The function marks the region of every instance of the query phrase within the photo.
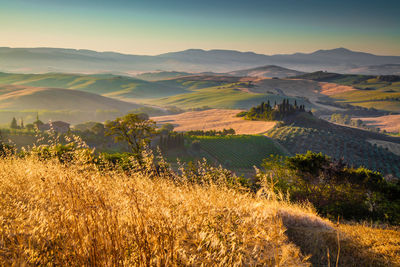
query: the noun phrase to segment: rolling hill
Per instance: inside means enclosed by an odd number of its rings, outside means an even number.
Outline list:
[[[302,79],[325,82],[334,83],[347,86],[351,86],[354,90],[348,90],[344,92],[329,93],[330,101],[359,106],[366,108],[373,108],[384,111],[397,113],[400,112],[400,76],[391,75],[383,76],[364,75],[344,74],[325,72],[318,71],[320,72],[309,73],[293,77],[296,79]]]
[[[141,105],[125,102],[95,94],[76,90],[72,90],[55,88],[48,88],[24,86],[8,85],[6,86],[0,86],[0,108],[10,110],[19,110],[23,109],[28,110],[44,110],[70,110],[95,111],[99,109],[107,110],[117,110],[126,111],[141,107]]]
[[[185,92],[185,90],[177,87],[169,87],[168,85],[160,83],[154,83],[126,76],[118,76],[109,74],[87,75],[57,73],[35,74],[22,74],[0,73],[0,84],[7,84],[22,85],[42,87],[54,87],[68,89],[72,89],[119,98],[128,98],[132,99],[137,98],[154,98],[167,96]]]
[[[301,75],[305,73],[303,72],[302,72],[285,68],[273,65],[269,65],[267,66],[263,66],[250,69],[240,70],[229,72],[230,75],[239,76],[258,77],[262,77],[273,78],[271,77],[283,78],[287,77]]]
[[[187,76],[192,75],[194,74],[186,72],[168,71],[157,71],[155,72],[148,72],[135,75],[136,78],[148,81],[156,81],[169,79],[174,78]]]
[[[225,72],[265,65],[274,65],[308,72],[322,69],[344,73],[350,69],[372,65],[395,64],[400,64],[400,56],[379,56],[367,53],[357,52],[342,48],[327,50],[321,50],[311,53],[299,53],[283,55],[267,55],[229,50],[210,50],[192,49],[153,56],[130,55],[111,52],[99,52],[88,50],[83,50],[52,48],[17,48],[1,47],[0,52],[0,71],[25,72],[35,73],[56,72],[91,73],[111,72],[115,74],[125,73],[132,74],[139,72],[162,70],[168,71],[199,72],[211,71],[216,72]]]
[[[42,121],[53,120],[63,120],[74,124],[92,120],[99,121],[109,120],[122,115],[129,111],[142,108],[145,106],[122,101],[87,92],[76,90],[53,88],[34,87],[23,85],[0,85],[0,124],[9,124],[13,117],[24,120],[25,123],[30,123],[34,121],[38,113]]]
[[[252,121],[248,120],[244,120],[241,118],[236,116],[241,110],[233,110],[209,109],[211,110],[197,111],[192,111],[179,114],[153,117],[151,118],[159,124],[171,123],[175,126],[174,131],[182,131],[201,130],[205,131],[212,130],[220,130],[233,128],[237,134],[260,134],[266,132],[275,126],[276,122]]]
[[[382,142],[396,146],[400,145],[400,139],[395,137],[390,137],[386,135],[372,132],[351,127],[333,124],[315,117],[308,114],[302,114],[291,117],[285,119],[285,125],[281,127],[277,127],[267,132],[267,136],[276,140],[293,154],[298,154],[305,153],[309,150],[317,153],[321,152],[335,159],[342,159],[348,164],[356,167],[363,166],[373,170],[378,171],[385,175],[392,174],[396,177],[400,177],[400,167],[398,163],[400,160],[400,156],[383,146],[378,144]]]

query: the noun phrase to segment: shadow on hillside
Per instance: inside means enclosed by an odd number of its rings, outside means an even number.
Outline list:
[[[295,227],[288,225],[286,233],[290,241],[297,245],[301,250],[304,255],[310,255],[310,261],[314,267],[315,266],[336,266],[337,252],[338,250],[337,233],[336,229],[330,229],[314,227]],[[340,232],[340,249],[338,266],[396,266],[396,263],[394,263],[380,254],[375,253],[369,248],[347,237],[345,233]],[[329,250],[330,265],[328,263],[328,248]]]

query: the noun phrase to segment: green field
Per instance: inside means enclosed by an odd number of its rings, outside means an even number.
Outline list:
[[[190,138],[193,140],[199,140],[200,142],[201,149],[205,151],[213,158],[228,168],[241,169],[252,169],[254,165],[259,167],[262,162],[262,160],[271,155],[271,154],[286,155],[285,151],[279,145],[272,140],[264,136],[254,135],[235,135],[231,136],[194,136]]]
[[[233,83],[226,85],[194,90],[193,92],[147,101],[149,103],[166,106],[171,105],[183,108],[198,108],[206,106],[212,108],[239,109],[248,109],[259,104],[263,101],[267,102],[268,100],[272,103],[277,102],[281,102],[285,97],[269,93],[255,93],[247,92],[241,83]],[[303,102],[298,99],[298,103]]]

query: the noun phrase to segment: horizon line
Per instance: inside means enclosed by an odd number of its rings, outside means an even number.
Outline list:
[[[247,51],[230,49],[216,48],[210,49],[194,48],[190,48],[182,50],[175,51],[171,51],[159,54],[135,54],[121,51],[99,50],[84,48],[78,48],[56,47],[47,46],[27,47],[18,47],[4,46],[0,46],[0,48],[19,49],[62,49],[67,50],[86,51],[90,51],[100,53],[112,53],[131,56],[158,56],[173,53],[183,52],[193,50],[197,50],[206,52],[215,51],[229,51],[243,53],[251,53],[259,55],[271,56],[282,55],[307,54],[311,54],[320,51],[328,51],[342,49],[357,53],[364,53],[373,55],[378,56],[400,56],[400,55],[396,55],[390,54],[390,55],[370,53],[370,52],[352,50],[344,47],[339,47],[328,49],[322,49],[315,50],[311,52],[301,52],[301,51],[290,53],[265,54],[252,51]]]

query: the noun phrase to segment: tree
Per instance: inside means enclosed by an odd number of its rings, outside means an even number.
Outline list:
[[[34,124],[28,124],[25,126],[28,131],[33,131],[35,127],[34,128]]]
[[[91,131],[95,134],[101,136],[103,136],[105,131],[105,128],[103,124],[101,123],[96,123],[92,126]]]
[[[155,131],[156,126],[154,121],[145,118],[145,117],[138,114],[128,114],[124,116],[117,118],[113,121],[106,122],[105,127],[105,131],[106,135],[114,137],[116,142],[121,141],[127,142],[137,160],[141,163],[141,154],[146,144],[150,143],[150,138]]]
[[[19,128],[17,124],[17,122],[15,118],[16,117],[13,117],[10,127],[12,129],[18,129]]]
[[[38,130],[40,126],[44,125],[44,124],[39,118],[39,116],[37,112],[36,120],[37,121],[33,122],[34,128],[35,126]]]
[[[160,129],[160,133],[166,135],[174,130],[174,125],[170,123],[167,123],[163,125],[162,126]]]

